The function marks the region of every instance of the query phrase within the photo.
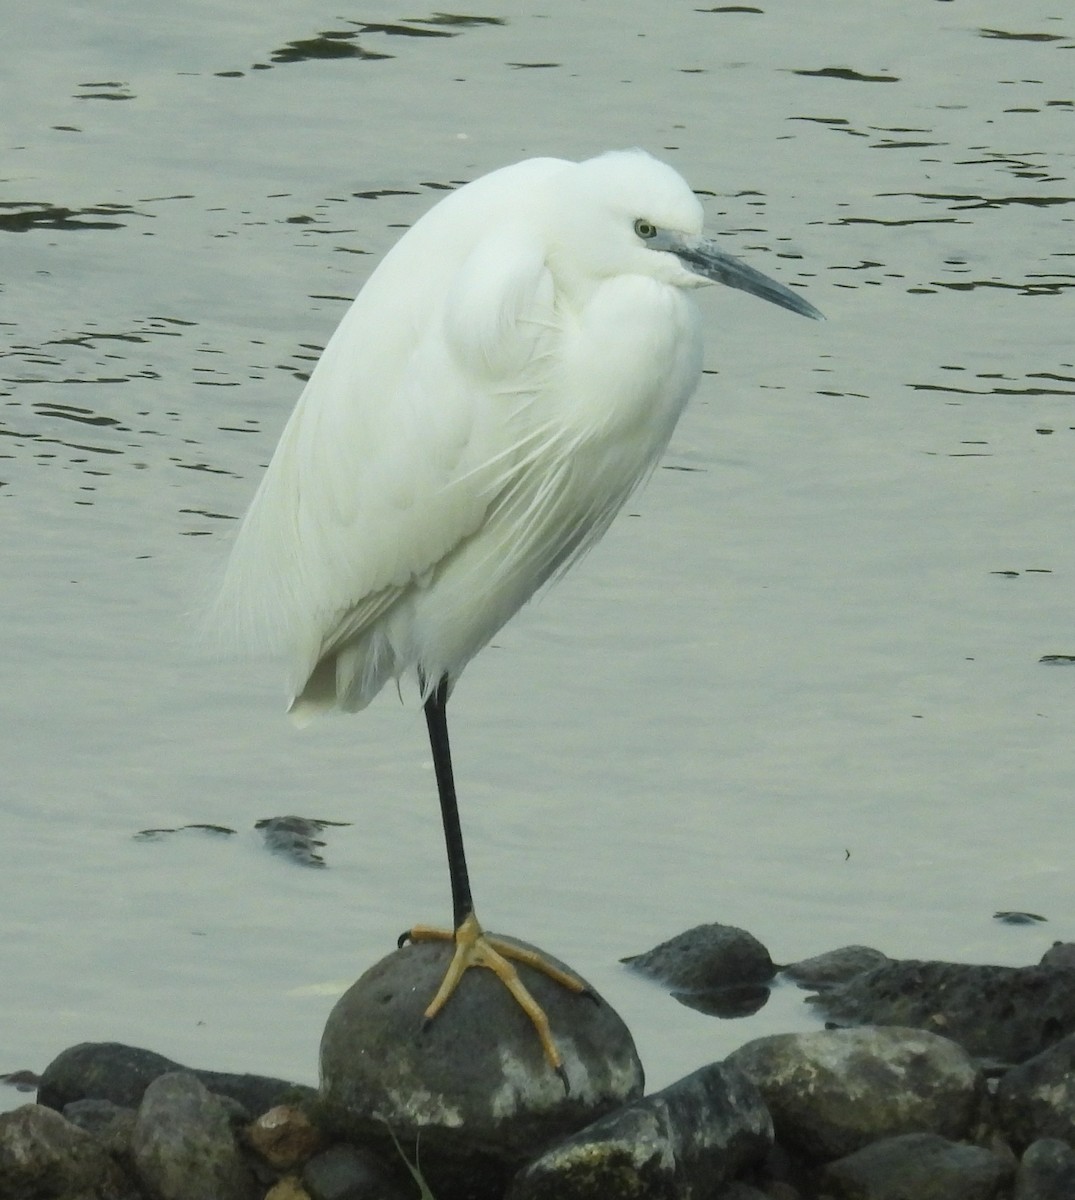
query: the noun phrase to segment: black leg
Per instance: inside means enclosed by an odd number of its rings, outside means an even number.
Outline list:
[[[458,929],[473,911],[473,906],[466,863],[451,761],[446,715],[448,681],[445,677],[439,683],[424,705],[440,802],[452,891],[455,929]]]

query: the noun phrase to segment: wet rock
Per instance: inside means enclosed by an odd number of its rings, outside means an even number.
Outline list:
[[[89,1134],[73,1125],[52,1109],[37,1104],[27,1104],[11,1112],[0,1114],[0,1200],[24,1200],[41,1197],[78,1197],[82,1200],[122,1200],[135,1194],[133,1186],[126,1181],[108,1153]]]
[[[833,1019],[880,1025],[896,1025],[925,1029],[955,1040],[973,1055],[1003,1062],[1022,1062],[1075,1031],[1075,970],[1037,966],[1019,968],[908,960],[887,964],[809,998]]]
[[[1014,1193],[1014,1200],[1071,1200],[1075,1195],[1075,1149],[1060,1139],[1044,1138],[1032,1143],[1025,1152],[1019,1166]]]
[[[407,1187],[401,1180],[392,1176],[383,1162],[372,1153],[347,1145],[336,1145],[308,1162],[302,1174],[302,1183],[311,1200],[411,1200],[415,1193],[414,1185]]]
[[[772,1120],[758,1091],[743,1073],[721,1062],[705,1067],[664,1090],[629,1104],[548,1150],[519,1174],[509,1192],[509,1200],[605,1200],[609,1197],[679,1197],[708,1196],[748,1166],[762,1161],[773,1143]]]
[[[743,985],[766,983],[774,977],[776,969],[766,948],[746,930],[714,923],[693,927],[643,953],[622,959],[634,969],[677,991],[704,992]]]
[[[831,1164],[824,1170],[822,1192],[834,1200],[995,1200],[1005,1194],[1013,1173],[1011,1165],[980,1146],[960,1144],[930,1133],[911,1133],[877,1142]]]
[[[930,1132],[956,1140],[966,1135],[975,1119],[984,1090],[984,1079],[967,1054],[955,1043],[924,1031],[885,1027],[825,1031],[771,1036],[750,1042],[729,1056],[726,1062],[743,1070],[757,1085],[770,1110],[779,1142],[810,1159],[824,1161],[842,1157],[880,1139],[911,1132]]]
[[[853,945],[830,951],[795,963],[781,969],[784,975],[801,986],[814,990],[840,983],[890,962],[887,956],[880,951],[867,946]]]
[[[194,1075],[212,1092],[234,1099],[252,1114],[262,1113],[277,1104],[316,1096],[314,1089],[268,1077],[189,1069],[155,1052],[117,1043],[81,1043],[60,1053],[43,1072],[38,1093],[38,1103],[61,1111],[72,1102],[85,1099],[108,1100],[122,1107],[137,1108],[148,1085],[161,1075],[172,1072],[188,1072]]]
[[[228,1105],[210,1092],[192,1073],[176,1072],[160,1076],[146,1088],[131,1137],[131,1156],[136,1172],[148,1190],[159,1200],[253,1200],[256,1189],[254,1177],[244,1160],[233,1135]]]
[[[313,1125],[307,1115],[300,1109],[293,1106],[279,1105],[264,1113],[248,1126],[245,1132],[247,1144],[266,1162],[276,1170],[287,1171],[307,1160],[323,1147],[325,1140],[323,1133]]]
[[[393,1155],[386,1127],[408,1148],[420,1135],[422,1168],[439,1200],[477,1179],[494,1194],[520,1166],[554,1142],[642,1094],[643,1074],[630,1034],[616,1013],[601,998],[575,994],[527,967],[519,967],[521,977],[549,1019],[571,1089],[550,1069],[530,1021],[491,972],[472,968],[436,1019],[425,1025],[422,1015],[445,973],[452,949],[448,942],[412,942],[372,967],[337,1003],[327,1022],[321,1045],[321,1109],[330,1127],[350,1140],[367,1141]]]
[[[998,1125],[1018,1150],[1039,1138],[1057,1138],[1075,1146],[1075,1036],[1069,1036],[1051,1048],[1007,1072],[998,1083],[996,1099],[996,1113]]]

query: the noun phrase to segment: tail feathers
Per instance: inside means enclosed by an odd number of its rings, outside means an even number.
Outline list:
[[[305,727],[318,715],[335,707],[337,702],[336,691],[335,656],[328,656],[318,662],[300,690],[293,698],[288,708],[289,716],[298,727]]]
[[[318,715],[335,708],[350,712],[360,711],[368,705],[388,680],[396,674],[394,658],[388,651],[384,639],[374,636],[343,647],[322,657],[296,693],[288,709],[290,717],[300,727],[308,724]]]

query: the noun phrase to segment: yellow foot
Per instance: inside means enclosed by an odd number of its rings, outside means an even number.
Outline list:
[[[400,945],[407,941],[455,941],[454,954],[438,991],[425,1011],[425,1021],[430,1021],[438,1014],[457,987],[468,968],[480,966],[491,970],[501,981],[534,1025],[547,1060],[568,1088],[562,1058],[555,1044],[546,1014],[524,985],[512,963],[517,962],[536,969],[574,993],[592,996],[585,984],[572,975],[554,966],[538,953],[485,934],[474,914],[470,913],[454,932],[418,925],[401,936]]]

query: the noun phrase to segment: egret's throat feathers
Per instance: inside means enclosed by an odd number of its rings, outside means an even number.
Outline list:
[[[494,172],[446,196],[406,233],[376,269],[332,336],[288,423],[235,542],[221,593],[221,613],[256,641],[289,654],[296,716],[333,706],[359,710],[390,679],[417,673],[427,691],[443,678],[453,684],[468,661],[549,577],[567,568],[599,538],[626,499],[654,466],[702,372],[701,330],[690,290],[711,280],[743,290],[806,316],[821,315],[800,296],[733,258],[702,237],[702,205],[675,170],[639,151],[610,153],[581,163],[537,158]]]

